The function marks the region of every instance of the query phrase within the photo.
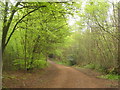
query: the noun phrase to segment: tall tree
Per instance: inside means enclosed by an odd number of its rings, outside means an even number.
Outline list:
[[[120,76],[120,2],[118,2],[118,39],[119,37],[118,44],[118,73]]]
[[[7,45],[11,37],[16,29],[17,25],[28,15],[31,13],[35,12],[37,10],[42,7],[47,7],[43,5],[38,5],[38,3],[36,7],[36,5],[34,6],[26,6],[28,7],[24,6],[24,2],[22,2],[22,5],[21,4],[21,0],[14,5],[16,6],[14,6],[10,4],[10,6],[8,2],[5,2],[4,19],[3,17],[4,23],[3,21],[3,26],[2,33],[3,31],[2,36],[2,54],[4,52],[5,48]],[[12,31],[8,37],[8,40],[7,38],[8,32],[12,22],[13,18],[14,17],[16,12],[20,9],[24,9],[25,8],[32,8],[32,10],[28,12],[28,13],[24,15],[17,21],[12,30]],[[23,7],[20,7],[18,6],[22,6]]]

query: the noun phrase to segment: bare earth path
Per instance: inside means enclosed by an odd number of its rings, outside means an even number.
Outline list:
[[[73,68],[61,65],[56,64],[50,61],[57,70],[59,74],[55,77],[54,78],[49,84],[50,85],[46,85],[49,89],[49,87],[51,88],[55,87],[53,88],[103,88],[110,87],[111,84],[112,86],[113,82],[108,80],[98,79],[94,77],[87,76],[87,75]]]
[[[17,82],[15,86],[15,81],[11,80],[12,81],[8,80],[10,81],[7,80],[4,80],[4,82],[7,86],[8,87],[13,87],[11,88],[17,87],[22,88],[20,87],[25,88],[107,88],[112,86],[110,85],[116,85],[117,83],[117,81],[108,80],[102,79],[98,79],[98,78],[87,75],[82,72],[75,69],[74,68],[61,65],[55,64],[54,62],[48,61],[52,64],[51,67],[48,68],[44,74],[40,76],[41,75],[37,75],[39,74],[37,73],[33,75],[33,74],[26,79],[21,81],[23,82],[21,84],[20,80],[16,81]],[[26,75],[22,75],[23,77]],[[33,76],[35,77],[32,77]]]

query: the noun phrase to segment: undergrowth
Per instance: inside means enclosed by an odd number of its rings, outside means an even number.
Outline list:
[[[26,68],[29,68],[27,69],[32,68],[44,68],[48,66],[49,64],[48,62],[47,64],[45,60],[34,60],[33,64],[31,66],[30,63],[31,60],[27,60],[26,65],[27,63],[27,67]],[[19,69],[25,69],[25,65],[25,61],[22,59],[17,59],[13,61],[14,63],[14,69],[18,70]]]
[[[101,78],[113,80],[120,80],[120,75],[119,75],[116,73],[114,68],[112,69],[108,69],[104,67],[98,65],[92,64],[86,64],[88,65],[81,66],[77,66],[75,65],[76,68],[79,68],[77,67],[82,68],[86,68],[95,70],[99,72],[103,73],[103,75],[99,76],[96,77]]]
[[[66,61],[56,61],[58,60],[54,61],[58,64],[64,65],[67,66],[71,66],[71,63]]]
[[[106,75],[96,76],[99,78],[109,79],[114,80],[120,80],[120,75],[115,74],[117,75],[112,74],[108,74]]]

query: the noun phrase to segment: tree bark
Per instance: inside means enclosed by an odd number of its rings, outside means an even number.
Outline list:
[[[118,73],[120,76],[120,2],[118,2],[118,39],[119,37],[118,44]]]
[[[3,31],[2,36],[2,54],[4,50],[5,49],[5,45],[6,35],[7,31],[6,30],[7,18],[8,5],[8,2],[5,3],[4,18],[3,27],[2,33]]]
[[[2,36],[2,55],[4,51],[6,46],[6,40],[7,34],[9,29],[14,15],[16,11],[15,9],[13,10],[12,11],[12,12],[9,19],[7,21],[8,9],[8,2],[6,2],[5,6],[4,15],[4,19],[2,33],[3,31]],[[20,3],[21,2],[16,2],[18,3],[14,6],[17,7]]]

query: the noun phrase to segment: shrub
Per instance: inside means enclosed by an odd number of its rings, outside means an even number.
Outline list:
[[[84,66],[84,68],[95,69],[95,65],[93,64],[88,64]]]
[[[106,75],[102,75],[97,77],[100,78],[109,79],[114,80],[119,80],[120,79],[120,75],[108,74]]]
[[[43,68],[47,66],[48,64],[47,65],[45,60],[34,60],[32,65],[30,65],[31,60],[27,60],[26,65],[27,63],[27,68],[26,66],[27,69],[34,68]],[[13,65],[14,65],[16,69],[25,69],[25,61],[22,59],[17,59],[13,61]]]

